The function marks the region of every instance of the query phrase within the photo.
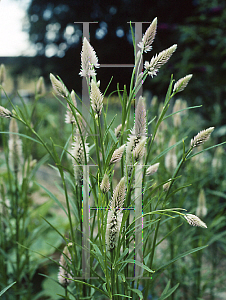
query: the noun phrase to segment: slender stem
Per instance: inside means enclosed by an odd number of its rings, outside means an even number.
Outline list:
[[[17,286],[16,299],[19,300],[20,298],[19,290],[20,284],[20,254],[19,250],[20,238],[20,211],[19,202],[18,187],[18,183],[17,179],[18,173],[17,175],[17,170],[14,171],[15,181],[15,209],[16,227],[16,234],[15,238],[16,248],[16,276]]]
[[[99,132],[99,136],[102,152],[102,159],[104,168],[105,170],[105,154],[104,145],[102,137],[102,133],[100,121],[100,117],[98,115],[98,122]]]
[[[114,255],[115,251],[113,250],[115,249],[111,250],[110,255],[111,253],[111,288],[112,296],[112,300],[117,300],[117,296],[114,296],[114,294],[118,293],[115,290],[116,285],[115,278],[115,271],[113,267]]]

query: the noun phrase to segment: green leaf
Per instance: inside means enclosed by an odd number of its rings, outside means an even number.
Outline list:
[[[52,193],[53,192],[51,192],[46,188],[37,182],[36,181],[34,182],[44,190],[46,191],[46,192],[50,197],[50,198],[54,200],[60,208],[64,211],[66,215],[68,215],[65,209],[61,203]]]
[[[184,141],[184,139],[181,140],[173,145],[167,148],[163,151],[151,161],[150,165],[151,165],[158,161],[159,159],[160,158],[172,149]]]
[[[95,250],[91,250],[91,252],[96,258],[99,262],[102,268],[103,271],[105,269],[104,264],[104,256],[101,252],[97,245],[90,240],[90,242],[92,245],[94,249]]]
[[[202,107],[202,105],[200,105],[198,106],[188,107],[175,112],[170,114],[171,115],[167,115],[167,116],[163,118],[163,121],[172,116],[183,111],[191,109],[198,108]]]
[[[178,282],[174,287],[173,287],[169,290],[168,290],[170,282],[170,280],[167,284],[167,285],[162,294],[158,300],[163,300],[167,298],[178,288],[179,284]]]
[[[138,295],[140,300],[142,300],[143,299],[143,295],[141,291],[138,289],[133,289],[128,286],[129,290],[130,290]]]
[[[111,121],[106,130],[103,138],[103,142],[104,142],[107,136],[108,132],[110,129],[112,125],[112,124],[117,116],[117,114],[116,114]]]
[[[5,131],[1,132],[0,133],[7,134],[15,134],[30,140],[32,140],[32,141],[40,144],[43,145],[41,142],[27,135],[19,133],[11,132],[3,132]]]
[[[169,261],[165,264],[163,265],[158,269],[155,271],[157,272],[161,271],[168,267],[169,265],[173,263],[179,259],[184,257],[188,255],[201,250],[207,247],[209,245],[204,245],[206,246],[203,246],[195,248],[192,249],[177,256],[173,259]]]
[[[132,298],[132,297],[120,294],[115,294],[112,296],[119,296],[128,298]]]
[[[199,153],[204,153],[202,152],[207,151],[214,148],[222,145],[226,143],[226,141],[224,142],[223,142],[219,144],[214,145],[205,149],[194,154],[187,157],[187,159],[190,159],[195,156],[201,154]]]
[[[125,250],[117,261],[116,264],[120,261],[128,254],[129,250],[127,247]]]
[[[78,283],[83,284],[95,289],[96,290],[108,297],[109,297],[109,294],[93,285],[90,284],[79,280],[73,279],[70,280]]]
[[[147,271],[151,273],[152,273],[156,272],[152,270],[140,262],[136,260],[130,259],[128,259],[121,262],[118,262],[116,265],[116,266],[120,264],[125,264],[125,266],[123,268],[125,267],[127,263],[130,263],[135,264],[139,266]]]
[[[109,131],[111,135],[114,142],[117,143],[118,140],[117,139],[112,129],[109,129]]]
[[[1,296],[11,287],[16,283],[16,281],[12,283],[5,288],[0,292],[0,296]]]

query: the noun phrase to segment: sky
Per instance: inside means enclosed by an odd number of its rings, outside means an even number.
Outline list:
[[[32,55],[32,52],[27,33],[22,31],[23,25],[23,20],[26,14],[25,11],[28,4],[30,0],[0,0],[0,56],[11,56],[28,55]]]

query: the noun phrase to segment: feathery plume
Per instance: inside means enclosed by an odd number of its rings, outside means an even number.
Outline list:
[[[198,196],[198,205],[196,209],[196,215],[199,217],[205,217],[207,214],[206,200],[205,193],[203,189],[201,189]]]
[[[122,145],[122,146],[115,150],[112,155],[110,162],[110,165],[116,163],[116,162],[121,160],[125,147],[125,145]]]
[[[115,134],[116,138],[119,138],[121,136],[122,124],[118,125],[115,129]],[[125,121],[125,126],[127,122],[128,121]]]
[[[146,175],[148,176],[152,175],[157,172],[157,171],[159,167],[159,163],[156,163],[156,164],[149,166],[146,171]]]
[[[186,220],[187,220],[188,224],[192,226],[196,226],[204,228],[207,228],[207,225],[195,215],[191,214],[188,214],[184,215],[184,216]]]
[[[0,69],[0,85],[4,85],[6,78],[6,74],[5,65],[3,64],[1,64]]]
[[[81,56],[81,70],[79,74],[81,76],[87,77],[88,76],[92,76],[96,75],[95,70],[95,68],[99,68],[98,59],[95,51],[86,38],[84,36],[82,49]]]
[[[86,144],[86,139],[87,137],[85,131],[85,127],[83,121],[80,117],[80,114],[77,119],[79,127],[76,128],[76,132],[74,137],[74,141],[72,144],[72,148],[71,153],[74,158],[73,162],[74,164],[74,174],[76,183],[78,186],[82,186],[83,182],[83,168],[82,168],[85,163],[85,155],[88,163],[89,157],[89,147],[87,143]],[[81,130],[81,135],[80,133],[79,126]],[[82,138],[83,136],[83,140],[82,142]],[[84,141],[84,145],[83,147],[83,143]]]
[[[113,193],[112,199],[110,203],[110,206],[115,208],[116,209],[121,208],[124,202],[125,196],[125,178],[123,177],[118,184],[114,190]]]
[[[164,50],[157,55],[153,57],[152,58],[150,62],[146,61],[144,65],[144,67],[148,72],[148,74],[152,77],[156,75],[160,67],[166,63],[170,58],[175,51],[177,47],[177,45],[176,44],[167,49],[165,50]]]
[[[12,117],[12,113],[7,109],[1,106],[0,107],[0,117],[8,118]]]
[[[222,146],[218,146],[215,151],[214,156],[212,160],[212,167],[214,170],[215,171],[219,171],[221,169],[222,165],[222,158],[224,157],[222,157],[224,153],[224,148]]]
[[[68,245],[64,247],[63,252],[60,257],[60,262],[59,260],[60,265],[58,275],[58,279],[59,283],[63,285],[63,286],[67,286],[70,282],[69,278],[70,279],[73,279],[70,273],[69,268],[69,264],[71,264],[71,255],[69,249],[72,245],[72,243],[69,243]]]
[[[200,146],[202,144],[208,140],[210,136],[214,129],[214,127],[211,127],[205,130],[200,131],[192,140],[191,138],[191,146],[192,148]]]
[[[186,114],[186,111],[183,111],[179,113],[175,113],[181,110],[186,108],[187,107],[186,103],[187,102],[180,99],[177,99],[174,104],[173,109],[173,111],[172,112],[176,114],[173,117],[173,123],[176,128],[179,128],[181,125],[181,116]]]
[[[147,138],[145,137],[141,137],[140,142],[134,147],[133,151],[133,155],[134,159],[136,162],[142,159],[144,155],[146,150],[145,147],[146,142]]]
[[[138,100],[138,101],[135,112],[135,135],[138,136],[142,136],[146,134],[146,112],[144,100],[142,96],[140,96]]]
[[[124,177],[123,177],[118,184],[113,192],[112,200],[111,200],[110,204],[110,208],[108,212],[107,221],[106,238],[106,242],[107,246],[110,251],[114,249],[116,247],[118,239],[123,215],[122,211],[122,207],[124,202],[125,196],[125,181]]]
[[[168,191],[171,183],[171,181],[166,182],[163,186],[163,189],[164,191]]]
[[[119,138],[121,135],[122,124],[118,125],[115,129],[115,134],[116,138]]]
[[[76,137],[74,142],[72,145],[72,149],[71,153],[75,159],[74,164],[74,174],[76,183],[78,186],[82,186],[83,182],[83,166],[85,163],[85,156],[84,152],[86,153],[87,161],[88,163],[89,153],[89,148],[87,143],[85,143],[85,150],[83,146],[82,139],[77,137]]]
[[[36,87],[36,91],[37,95],[41,95],[40,96],[45,94],[46,90],[45,87],[44,80],[43,76],[40,76],[37,82]]]
[[[128,177],[131,177],[134,162],[140,160],[144,156],[145,152],[145,145],[147,138],[145,135],[146,133],[146,111],[143,97],[140,96],[138,102],[135,112],[135,120],[133,129],[132,129],[127,141],[126,146],[126,169]]]
[[[68,102],[67,105],[67,110],[65,116],[65,123],[70,124],[75,124],[76,122],[75,118],[73,114],[70,106]],[[72,90],[71,95],[71,99],[73,104],[75,108],[77,108],[76,97],[75,99],[75,94],[74,90]]]
[[[101,115],[101,113],[103,106],[103,96],[98,87],[96,82],[92,79],[91,84],[91,91],[90,96],[91,102],[91,106],[94,112],[99,116]]]
[[[109,191],[110,187],[109,176],[105,173],[100,186],[101,191],[105,194]]]
[[[174,85],[173,92],[179,93],[179,92],[183,91],[192,77],[194,75],[190,74],[178,80]]]
[[[56,93],[61,96],[65,98],[66,97],[68,96],[68,91],[65,85],[59,80],[51,73],[50,74],[50,78],[52,85],[53,88]]]
[[[9,125],[9,131],[13,133],[10,133],[9,136],[9,164],[13,171],[16,173],[20,170],[23,164],[22,147],[22,142],[18,135],[15,133],[18,133],[18,126],[16,120],[13,118],[12,118]]]
[[[138,43],[137,47],[141,48],[142,52],[144,51],[145,52],[150,51],[152,48],[151,44],[153,43],[156,34],[157,22],[157,18],[155,18],[150,25],[143,36],[142,41]]]
[[[125,166],[128,177],[131,177],[134,163],[139,160],[144,156],[145,152],[145,145],[147,138],[148,137],[145,137],[135,136],[133,132],[135,131],[134,128],[128,138],[128,140],[126,144],[126,162]]]

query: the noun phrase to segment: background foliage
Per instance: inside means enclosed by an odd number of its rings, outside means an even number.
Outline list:
[[[225,49],[226,39],[225,35],[226,13],[224,0],[186,0],[182,1],[152,0],[147,2],[143,0],[138,3],[134,0],[112,1],[53,0],[47,1],[31,0],[27,13],[27,18],[24,23],[24,30],[28,31],[31,42],[35,45],[36,55],[27,66],[22,68],[20,63],[14,67],[14,73],[19,75],[23,72],[36,77],[41,75],[47,78],[50,72],[63,78],[69,89],[81,90],[81,82],[75,79],[79,71],[80,65],[79,55],[81,47],[82,33],[82,25],[75,22],[99,22],[90,26],[90,41],[98,53],[100,63],[133,63],[133,49],[128,21],[151,22],[157,15],[158,19],[158,33],[154,45],[153,55],[175,43],[179,45],[176,55],[164,69],[162,76],[146,83],[145,88],[160,97],[164,96],[171,73],[177,74],[178,78],[190,73],[195,74],[186,92],[190,105],[206,104],[202,112],[205,118],[212,122],[222,125],[226,107],[225,92]],[[106,87],[109,79],[113,74],[116,79],[112,83],[110,91],[115,89],[117,82],[123,82],[128,85],[131,70],[124,68],[102,68],[99,72],[102,85]],[[149,24],[143,24],[144,32]]]

